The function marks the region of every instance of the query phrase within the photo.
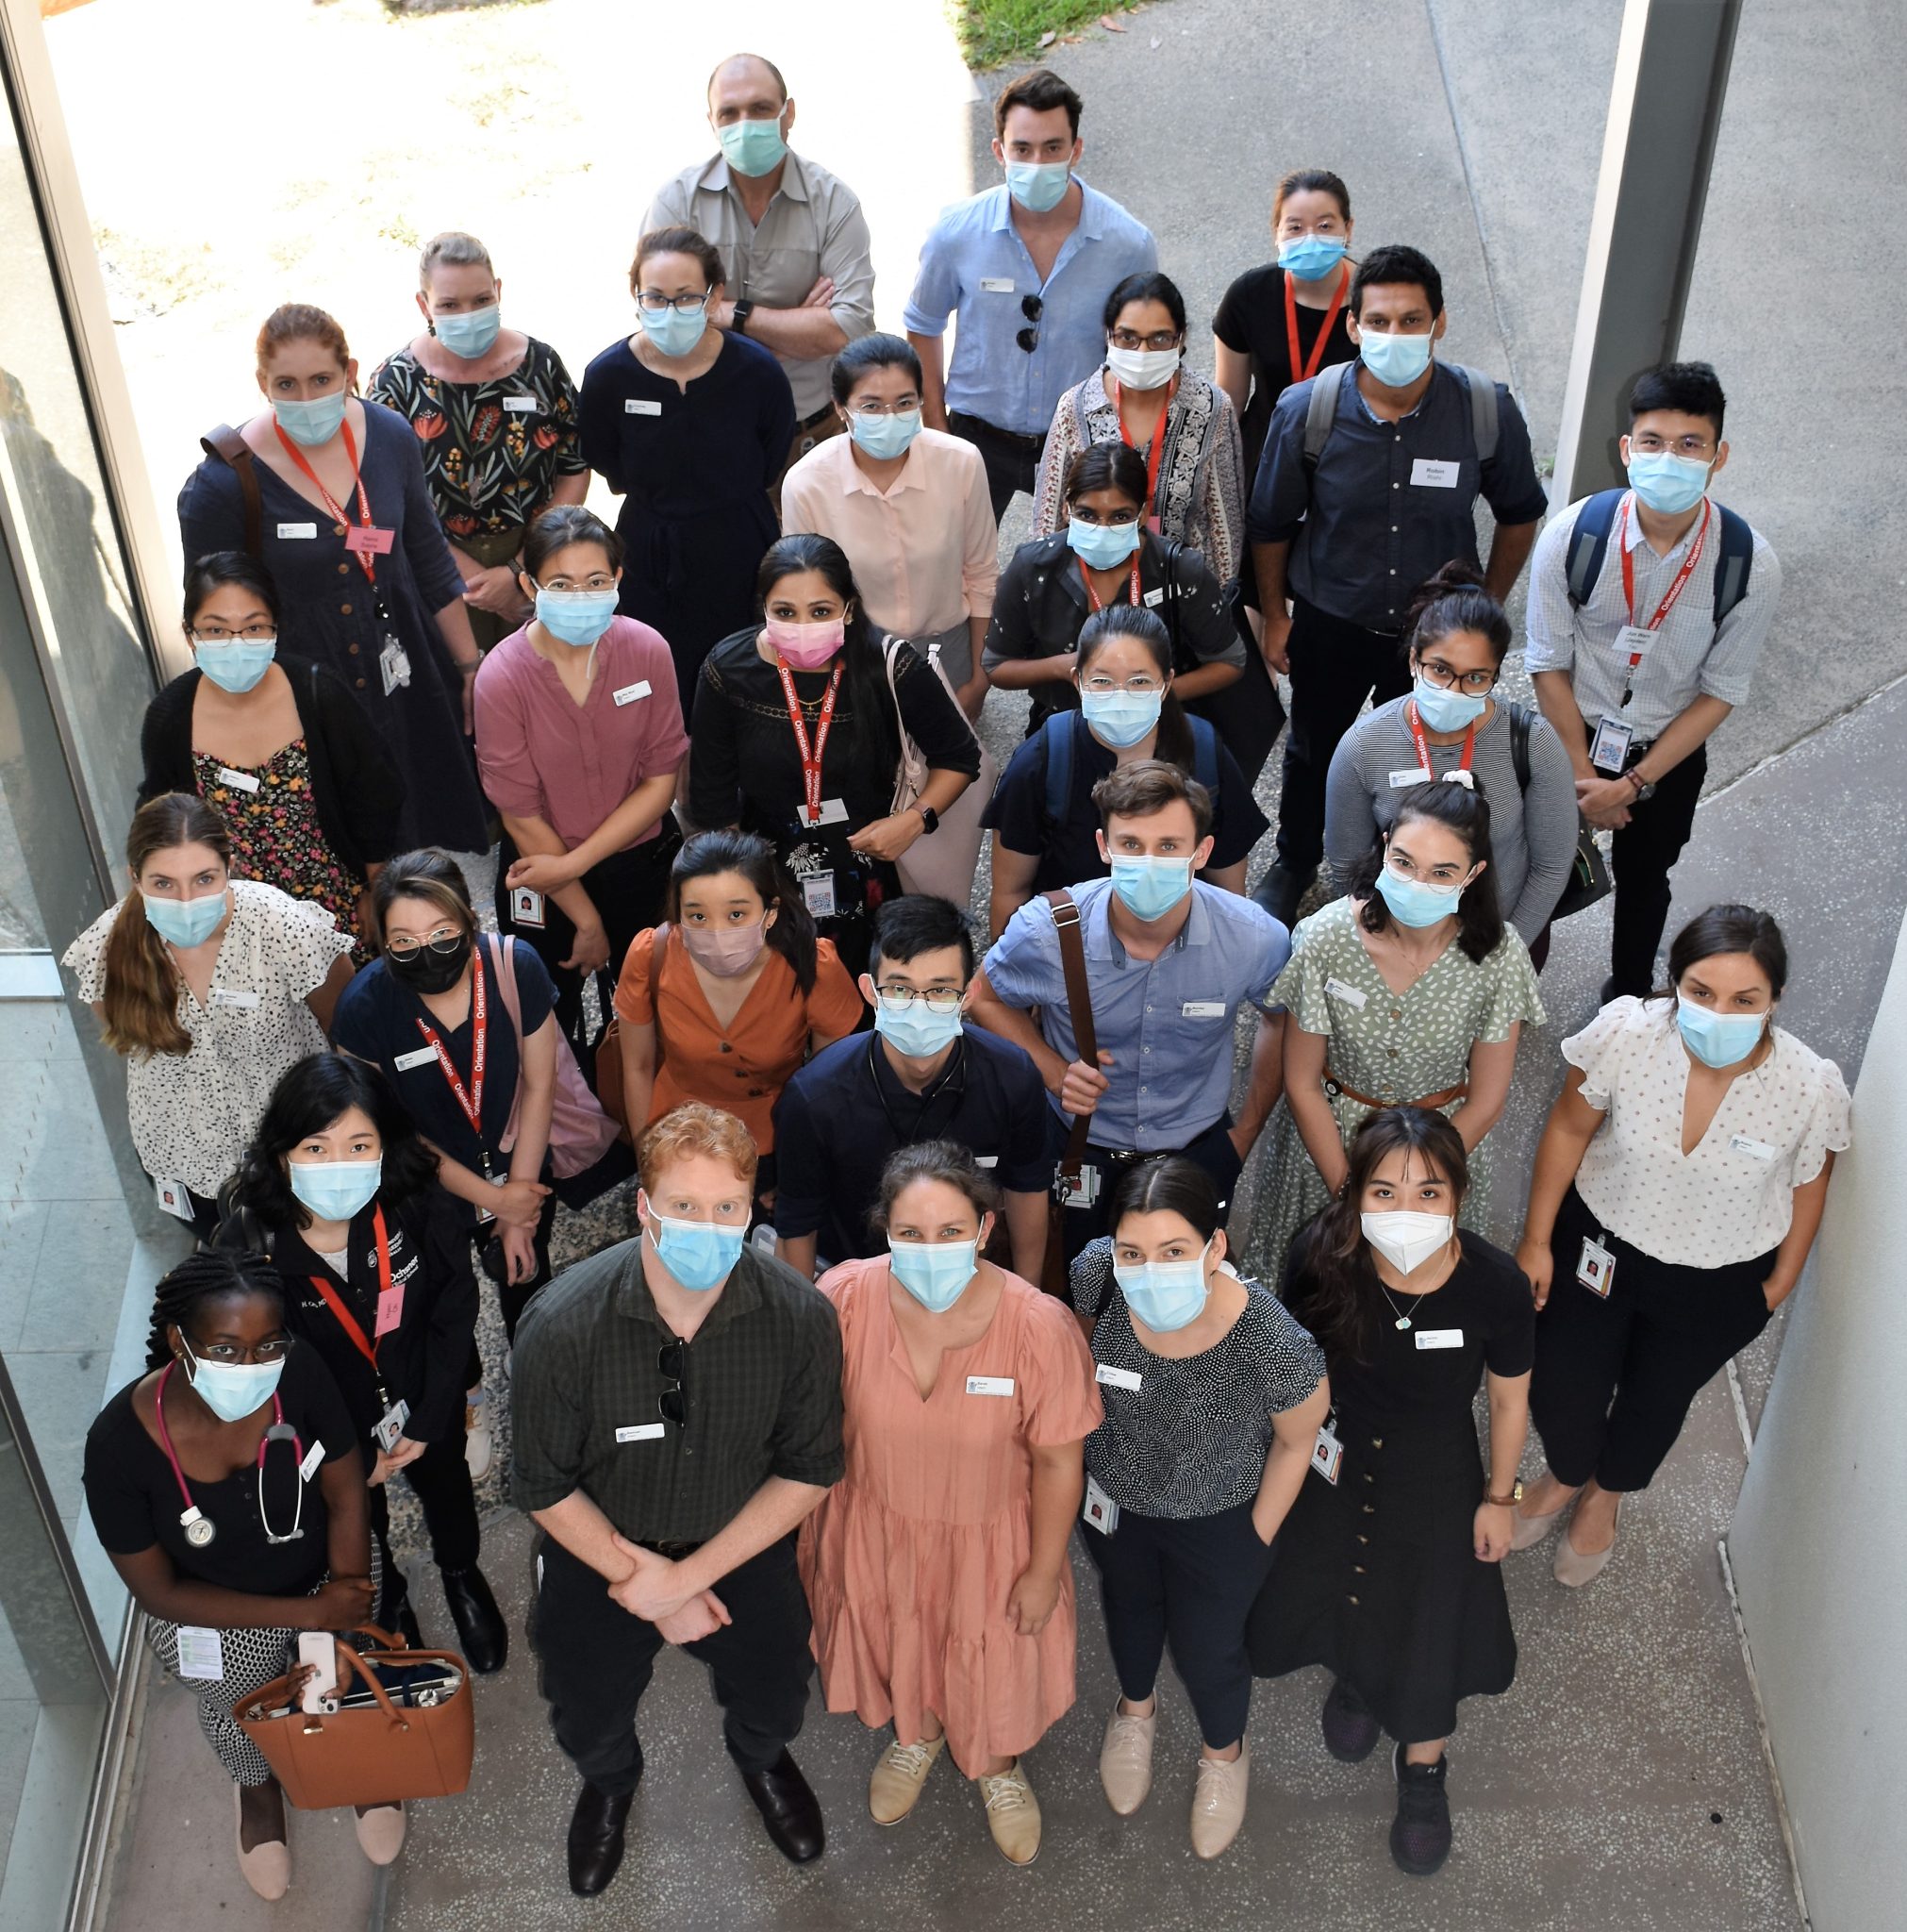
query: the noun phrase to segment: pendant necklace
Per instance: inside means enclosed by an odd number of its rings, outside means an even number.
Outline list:
[[[1402,1312],[1380,1277],[1376,1282],[1395,1316],[1394,1326],[1398,1331],[1407,1331],[1413,1327],[1413,1320],[1409,1314]],[[1418,1299],[1427,1299],[1440,1291],[1441,1283],[1438,1288],[1429,1291]]]

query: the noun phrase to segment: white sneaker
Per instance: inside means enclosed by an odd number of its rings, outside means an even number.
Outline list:
[[[1191,1845],[1201,1859],[1216,1858],[1231,1845],[1242,1825],[1245,1813],[1249,1774],[1249,1742],[1242,1742],[1237,1758],[1224,1761],[1200,1756],[1190,1820]]]
[[[481,1480],[491,1469],[494,1453],[494,1439],[489,1416],[489,1404],[466,1406],[466,1460],[473,1480]]]

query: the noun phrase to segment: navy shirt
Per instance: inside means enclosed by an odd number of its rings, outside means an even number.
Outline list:
[[[1051,1184],[1054,1159],[1045,1088],[1032,1058],[1017,1044],[969,1025],[942,1073],[920,1095],[908,1091],[892,1069],[878,1035],[856,1034],[832,1043],[799,1071],[783,1091],[774,1108],[777,1169],[775,1232],[788,1238],[816,1234],[819,1255],[834,1262],[884,1253],[885,1241],[866,1225],[887,1158],[901,1146],[944,1137],[969,1148],[1008,1192],[1045,1192]]]
[[[1534,465],[1527,425],[1505,385],[1498,383],[1499,436],[1497,453],[1486,467],[1477,458],[1467,383],[1447,365],[1434,361],[1432,381],[1416,408],[1395,424],[1373,414],[1357,389],[1357,361],[1286,389],[1274,407],[1251,498],[1247,535],[1253,543],[1290,542],[1287,580],[1292,592],[1328,614],[1381,633],[1397,633],[1416,588],[1453,558],[1479,562],[1473,506],[1481,493],[1501,525],[1540,522],[1548,503]],[[1312,471],[1302,457],[1305,419],[1315,381],[1341,384],[1333,429]],[[1454,484],[1432,482],[1452,463],[1457,466]]]

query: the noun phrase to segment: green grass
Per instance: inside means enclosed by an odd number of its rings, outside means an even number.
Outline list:
[[[949,8],[969,66],[982,69],[1038,54],[1040,38],[1049,31],[1060,34],[1092,25],[1103,12],[1122,18],[1131,10],[1123,0],[949,0]]]

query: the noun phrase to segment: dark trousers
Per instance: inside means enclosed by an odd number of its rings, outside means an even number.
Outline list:
[[[507,1266],[496,1223],[484,1223],[475,1231],[479,1266],[496,1289],[507,1342],[513,1344],[516,1329],[530,1298],[553,1278],[549,1239],[559,1198],[554,1191],[543,1199],[534,1241],[536,1269],[527,1281],[512,1284],[507,1278]],[[554,1178],[547,1161],[541,1177],[547,1186]]]
[[[1246,658],[1243,674],[1236,682],[1204,697],[1188,700],[1184,708],[1207,720],[1238,765],[1247,784],[1254,788],[1285,721],[1285,708],[1257,645],[1248,633],[1245,640]]]
[[[402,1472],[419,1499],[431,1542],[433,1562],[442,1571],[459,1571],[476,1566],[480,1551],[480,1528],[461,1425],[449,1435],[427,1445],[423,1454]],[[370,1523],[384,1557],[384,1599],[380,1613],[387,1619],[407,1594],[406,1582],[392,1555],[390,1540],[389,1483],[369,1489]]]
[[[1035,494],[1045,436],[1032,437],[1005,431],[978,418],[955,411],[948,416],[948,431],[976,445],[983,457],[994,515],[997,524],[1017,493]]]
[[[1110,1231],[1109,1209],[1113,1187],[1126,1169],[1161,1152],[1178,1152],[1200,1166],[1212,1177],[1219,1196],[1219,1224],[1225,1224],[1232,1196],[1243,1166],[1230,1137],[1232,1120],[1229,1112],[1181,1149],[1140,1153],[1128,1150],[1110,1150],[1088,1143],[1085,1162],[1098,1172],[1098,1194],[1091,1207],[1066,1208],[1064,1215],[1065,1252],[1069,1263],[1092,1241]]]
[[[611,1796],[631,1793],[642,1774],[643,1757],[635,1730],[637,1709],[665,1641],[654,1624],[630,1615],[609,1597],[605,1579],[549,1537],[538,1542],[540,1575],[533,1634],[541,1667],[540,1686],[557,1741],[587,1782]],[[790,1534],[724,1577],[715,1589],[734,1621],[684,1649],[709,1668],[714,1694],[722,1710],[727,1752],[742,1771],[767,1770],[801,1729],[814,1662],[809,1647],[811,1619],[796,1568],[795,1539]]]
[[[1706,770],[1706,747],[1700,747],[1658,782],[1655,794],[1630,807],[1630,824],[1613,834],[1611,855],[1615,889],[1611,965],[1614,996],[1648,994],[1654,988],[1656,957],[1671,903],[1669,874],[1691,834]],[[1631,751],[1632,764],[1648,749],[1645,744]]]
[[[1730,1358],[1757,1338],[1770,1318],[1762,1287],[1773,1268],[1774,1253],[1712,1270],[1656,1261],[1603,1229],[1572,1187],[1559,1212],[1551,1241],[1553,1273],[1550,1297],[1537,1318],[1530,1411],[1553,1474],[1574,1488],[1593,1478],[1607,1491],[1625,1492],[1646,1488],[1679,1436],[1694,1397]],[[1593,1235],[1617,1257],[1611,1293],[1605,1301],[1576,1279],[1584,1238]]]
[[[1167,1643],[1188,1693],[1205,1745],[1222,1751],[1244,1737],[1250,1706],[1252,1674],[1245,1639],[1246,1621],[1269,1572],[1272,1552],[1256,1535],[1250,1502],[1209,1516],[1187,1519],[1149,1517],[1122,1510],[1112,1537],[1083,1525],[1086,1550],[1100,1573],[1108,1643],[1123,1697],[1135,1703],[1152,1695]]]

